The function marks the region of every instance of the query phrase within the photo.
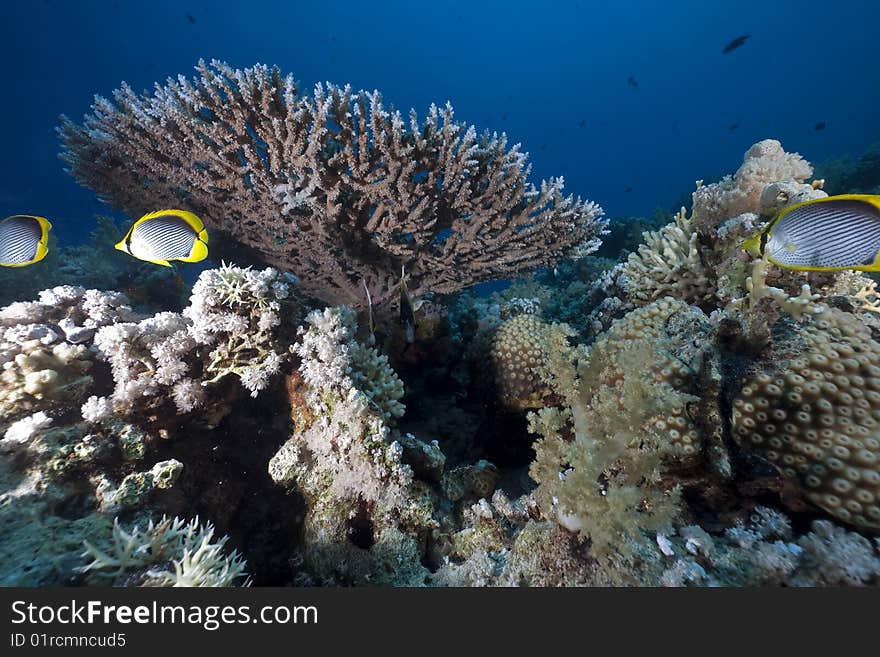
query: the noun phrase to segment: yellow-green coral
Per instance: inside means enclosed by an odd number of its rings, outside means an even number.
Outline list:
[[[535,443],[536,457],[529,472],[539,485],[534,495],[543,513],[571,531],[590,537],[594,551],[627,550],[633,541],[641,540],[643,531],[665,527],[678,514],[678,490],[662,477],[668,464],[697,455],[702,450],[700,435],[687,407],[696,399],[696,366],[703,352],[699,344],[707,329],[700,313],[678,300],[667,298],[632,312],[617,322],[595,343],[578,367],[576,385],[565,388],[566,409],[545,408],[530,415],[530,429],[542,437]],[[562,374],[558,380],[571,380],[571,374]]]

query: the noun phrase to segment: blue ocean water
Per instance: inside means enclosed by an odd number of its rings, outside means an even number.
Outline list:
[[[323,79],[381,91],[388,102],[401,109],[416,108],[422,115],[430,103],[453,102],[458,118],[490,131],[505,131],[531,154],[534,178],[564,174],[568,191],[598,201],[611,217],[649,215],[656,207],[674,207],[692,190],[695,178],[712,179],[735,169],[743,152],[755,141],[772,136],[814,162],[842,153],[857,153],[880,136],[880,43],[876,38],[880,3],[868,0],[838,2],[742,0],[731,2],[629,0],[615,3],[574,0],[539,2],[445,0],[437,3],[336,1],[331,3],[250,1],[37,0],[3,3],[0,13],[0,58],[5,101],[0,108],[4,148],[0,189],[1,213],[29,212],[52,217],[60,241],[81,241],[93,227],[93,215],[106,209],[63,171],[55,129],[62,112],[77,121],[87,112],[94,94],[109,95],[124,79],[139,91],[178,73],[189,75],[198,58],[218,58],[240,68],[259,62],[277,65],[301,81],[306,91]],[[722,48],[739,35],[751,35],[742,47],[723,55]]]

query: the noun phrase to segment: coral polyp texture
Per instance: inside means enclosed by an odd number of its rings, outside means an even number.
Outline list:
[[[514,410],[521,410],[544,407],[554,393],[542,373],[550,359],[570,349],[567,340],[574,335],[574,331],[564,325],[549,325],[533,314],[521,314],[506,321],[497,328],[491,351],[491,359],[500,400],[504,406]]]
[[[794,483],[807,499],[840,520],[862,528],[880,529],[880,343],[857,317],[828,308],[790,338],[802,345],[788,360],[774,363],[748,380],[734,402],[733,421],[734,436],[746,447],[762,455]]]
[[[366,306],[365,285],[377,308],[394,299],[403,267],[413,294],[453,292],[477,282],[506,277],[568,257],[594,251],[603,225],[599,206],[564,194],[562,177],[543,181],[537,188],[527,182],[529,166],[518,144],[509,148],[505,134],[478,134],[476,128],[454,120],[452,106],[431,106],[423,122],[411,111],[408,118],[384,105],[379,92],[356,92],[333,84],[317,85],[312,96],[301,95],[292,77],[264,65],[238,70],[216,61],[197,65],[197,78],[177,77],[141,96],[126,84],[114,93],[114,101],[98,97],[82,126],[65,120],[60,130],[64,145],[64,158],[77,180],[93,189],[114,206],[136,216],[159,206],[183,206],[197,213],[208,225],[255,249],[266,262],[300,276],[304,291],[328,303]]]

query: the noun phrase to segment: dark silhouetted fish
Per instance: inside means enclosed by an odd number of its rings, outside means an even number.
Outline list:
[[[726,45],[722,50],[722,54],[727,54],[734,51],[744,45],[751,35],[742,35],[735,38]]]
[[[502,122],[507,120],[507,116],[506,113],[503,113],[501,117]]]
[[[192,24],[195,24],[196,22],[196,18],[191,14],[187,13],[186,16],[187,20]]]
[[[624,191],[625,193],[629,193],[629,192],[633,191],[633,188],[629,186],[627,186]]]
[[[822,121],[815,124],[813,129],[816,131],[821,131],[825,129],[826,127],[826,122]]]
[[[585,120],[581,120],[579,123],[579,128],[583,128],[585,125]]]
[[[627,80],[628,85],[635,89],[639,88],[639,84],[638,82],[634,76],[630,76]]]
[[[728,129],[731,131],[732,131],[736,130],[739,126],[739,122],[735,122],[730,124]]]

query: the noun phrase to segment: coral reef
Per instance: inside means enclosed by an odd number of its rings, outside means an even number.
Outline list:
[[[99,97],[81,127],[65,119],[60,129],[66,161],[75,177],[115,206],[133,215],[158,205],[185,205],[213,228],[254,249],[270,264],[299,275],[305,292],[332,304],[367,305],[364,287],[378,309],[396,297],[402,267],[413,295],[453,292],[481,281],[501,278],[596,248],[602,227],[599,206],[564,195],[561,177],[542,182],[538,189],[527,182],[529,168],[518,146],[508,148],[506,135],[478,135],[474,127],[454,121],[452,107],[431,107],[422,123],[411,111],[408,124],[397,110],[386,109],[378,92],[357,92],[331,84],[316,86],[313,96],[301,96],[292,78],[262,64],[239,71],[217,61],[198,64],[196,79],[180,77],[141,97],[125,84],[113,94],[115,103]]]
[[[482,139],[439,109],[409,128],[374,95],[330,87],[304,98],[274,69],[235,71],[218,64],[140,98],[124,88],[114,105],[99,100],[85,129],[67,124],[65,135],[76,172],[124,207],[136,208],[144,197],[125,158],[142,167],[155,193],[179,200],[162,172],[179,166],[187,194],[213,224],[261,250],[279,269],[224,265],[201,273],[186,303],[58,285],[0,311],[0,583],[38,585],[209,586],[249,585],[468,586],[856,586],[880,584],[880,434],[880,319],[875,281],[854,272],[815,274],[783,271],[742,251],[741,242],[788,204],[824,195],[805,160],[770,139],[752,146],[738,172],[694,192],[692,211],[644,235],[644,243],[623,258],[566,260],[489,292],[457,290],[485,276],[504,276],[557,258],[600,229],[592,205],[562,198],[555,182],[538,191],[527,186],[525,159],[496,136]],[[157,130],[176,134],[162,163],[148,140]],[[389,313],[409,288],[412,316]]]
[[[300,341],[292,348],[301,360],[298,372],[289,378],[288,387],[294,422],[294,434],[269,461],[270,476],[279,484],[295,487],[308,503],[302,559],[311,576],[323,583],[354,584],[423,584],[428,573],[420,563],[425,533],[435,526],[431,490],[416,478],[407,457],[424,467],[427,454],[436,463],[439,450],[408,435],[402,442],[391,427],[404,412],[402,384],[384,356],[355,340],[356,322],[352,308],[340,307],[311,312],[306,319],[308,329],[302,328]],[[431,466],[418,468],[422,472],[434,470]],[[410,571],[400,567],[410,561]],[[444,460],[439,453],[440,469]]]

